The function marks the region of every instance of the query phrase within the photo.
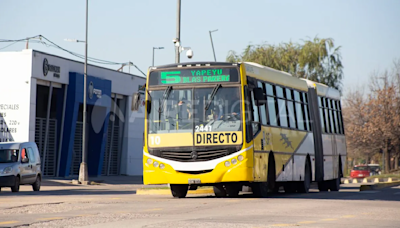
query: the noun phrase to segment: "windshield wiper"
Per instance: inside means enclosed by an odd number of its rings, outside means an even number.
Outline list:
[[[209,98],[205,107],[205,110],[208,110],[210,106],[212,101],[216,94],[218,90],[221,86],[221,84],[217,84],[214,88],[212,92],[210,97]]]
[[[159,113],[163,112],[164,107],[164,103],[166,99],[167,100],[172,89],[172,86],[168,86],[164,92],[162,99],[159,104],[159,108],[158,111]]]

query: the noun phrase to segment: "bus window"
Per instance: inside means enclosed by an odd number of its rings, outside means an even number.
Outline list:
[[[272,97],[268,96],[267,99],[268,104],[269,122],[271,126],[278,126],[277,120],[276,109],[276,101],[274,97]]]
[[[259,106],[260,112],[260,117],[262,125],[267,125],[267,120],[266,105],[261,105],[263,106]],[[257,83],[259,88],[262,88],[264,92],[264,94],[266,93],[264,83],[263,83],[259,81]]]
[[[302,110],[301,106],[302,106],[300,102],[296,102],[295,105],[296,110],[296,114],[298,129],[301,130],[305,130],[304,127],[304,122]]]
[[[287,116],[286,107],[285,102],[286,104],[285,100],[281,99],[278,99],[278,104],[279,116],[280,126],[284,127],[288,127]]]

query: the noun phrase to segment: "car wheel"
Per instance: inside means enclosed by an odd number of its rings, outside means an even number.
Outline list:
[[[17,176],[15,179],[14,186],[11,187],[12,192],[19,192],[20,184],[20,178]]]
[[[170,186],[171,192],[174,198],[182,198],[186,197],[188,190],[188,185],[171,184]]]
[[[32,185],[33,191],[39,191],[41,186],[41,180],[40,176],[37,176],[36,180]]]

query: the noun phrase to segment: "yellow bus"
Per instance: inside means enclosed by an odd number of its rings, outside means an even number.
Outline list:
[[[285,192],[309,192],[311,182],[317,182],[320,191],[338,191],[340,187],[340,179],[343,175],[346,158],[346,147],[339,91],[322,84],[298,78],[284,72],[250,62],[235,63],[219,62],[195,62],[166,65],[149,68],[144,97],[138,93],[134,94],[132,100],[132,110],[138,110],[141,100],[145,99],[145,122],[143,156],[143,174],[144,184],[169,184],[173,197],[180,198],[186,197],[188,190],[195,190],[200,186],[212,186],[217,197],[235,197],[247,185],[257,197],[266,197],[269,192],[277,192],[281,186]]]

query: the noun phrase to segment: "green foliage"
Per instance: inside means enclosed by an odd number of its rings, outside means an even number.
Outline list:
[[[229,62],[253,62],[279,70],[287,72],[299,78],[307,78],[311,80],[325,84],[336,89],[341,90],[341,81],[343,77],[343,66],[341,61],[340,46],[335,48],[333,39],[330,38],[322,39],[316,37],[312,40],[306,40],[301,44],[291,42],[287,43],[282,43],[276,46],[268,44],[256,45],[248,45],[240,56],[235,51],[230,51],[226,59]]]

